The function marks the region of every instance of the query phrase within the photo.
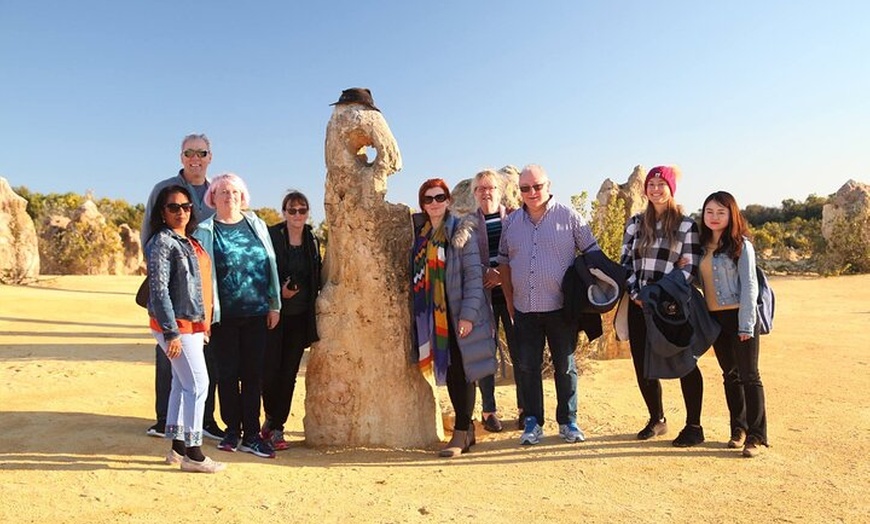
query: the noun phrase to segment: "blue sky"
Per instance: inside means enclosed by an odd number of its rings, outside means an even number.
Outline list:
[[[623,183],[635,165],[679,164],[684,174],[675,196],[689,211],[699,208],[705,195],[720,188],[733,192],[741,204],[779,205],[783,199],[832,194],[849,178],[870,183],[870,66],[869,3],[862,1],[586,1],[300,2],[50,1],[0,0],[0,176],[41,193],[91,190],[98,196],[143,203],[154,183],[177,172],[179,141],[186,133],[205,132],[211,138],[214,157],[209,174],[234,170],[250,184],[253,207],[278,207],[286,189],[301,189],[312,201],[315,219],[322,219],[325,127],[342,88],[368,86],[398,141],[405,169],[389,179],[389,201],[413,203],[422,180],[438,175],[453,184],[483,168],[539,163],[549,171],[553,192],[563,201],[584,190],[594,195],[606,177]]]

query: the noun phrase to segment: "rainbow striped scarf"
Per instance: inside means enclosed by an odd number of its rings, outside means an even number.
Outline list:
[[[447,368],[449,364],[449,344],[446,287],[446,233],[443,221],[439,228],[433,230],[431,223],[427,220],[421,229],[415,240],[413,256],[413,302],[418,348],[418,364],[424,372],[434,372],[436,383],[442,385],[446,383]]]

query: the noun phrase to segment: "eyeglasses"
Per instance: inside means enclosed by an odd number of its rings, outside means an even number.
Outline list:
[[[533,190],[536,192],[540,192],[545,186],[547,182],[537,184],[520,186],[519,188],[522,193],[527,193]]]
[[[497,190],[498,188],[494,186],[477,186],[475,189],[476,192],[480,192],[493,191]]]
[[[189,202],[185,203],[169,203],[164,206],[170,212],[176,214],[183,210],[188,213],[192,211],[193,204]]]
[[[433,196],[425,195],[423,196],[422,201],[424,205],[432,204],[434,202],[442,203],[447,200],[447,196],[445,193],[441,193]]]
[[[183,151],[184,158],[191,158],[197,156],[200,158],[205,158],[209,154],[209,150],[203,150],[187,149]]]
[[[285,212],[290,215],[296,215],[297,213],[301,215],[306,215],[308,212],[308,208],[287,208],[286,207]]]

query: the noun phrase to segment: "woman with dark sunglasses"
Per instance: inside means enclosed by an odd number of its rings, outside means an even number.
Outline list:
[[[423,212],[413,215],[415,241],[411,251],[414,348],[419,365],[425,374],[434,377],[436,384],[446,385],[455,414],[454,426],[451,439],[438,455],[442,457],[453,458],[467,452],[476,441],[471,419],[475,401],[475,381],[496,373],[495,345],[491,307],[483,288],[483,271],[475,235],[476,217],[460,221],[449,212],[450,191],[443,179],[429,179],[419,188],[418,199]]]
[[[225,465],[212,460],[202,454],[203,420],[209,381],[204,352],[204,344],[209,333],[211,310],[211,260],[201,245],[191,235],[195,227],[191,195],[185,187],[178,185],[164,187],[158,194],[150,221],[152,234],[145,247],[149,280],[149,294],[148,309],[152,333],[171,363],[172,378],[164,437],[172,439],[172,447],[165,459],[168,464],[180,464],[182,471],[214,473],[225,469]]]
[[[319,340],[315,315],[315,300],[320,290],[322,261],[319,243],[307,221],[310,208],[308,197],[296,190],[287,193],[283,199],[282,210],[285,220],[269,228],[269,234],[275,251],[279,278],[281,284],[281,315],[277,327],[269,332],[265,360],[263,389],[262,393],[265,421],[261,429],[261,437],[270,442],[275,450],[284,450],[289,447],[284,437],[284,427],[290,412],[297,377],[304,351],[314,342]]]

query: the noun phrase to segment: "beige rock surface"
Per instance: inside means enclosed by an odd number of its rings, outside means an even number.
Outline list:
[[[422,446],[436,442],[442,435],[441,420],[433,388],[410,360],[409,263],[408,254],[412,241],[411,214],[407,206],[388,203],[385,199],[387,177],[401,169],[401,155],[388,125],[380,112],[366,109],[357,104],[336,105],[327,127],[326,140],[327,175],[324,201],[329,233],[324,271],[324,286],[317,302],[319,340],[311,349],[306,380],[307,389],[313,393],[306,397],[305,432],[312,445],[336,444],[340,445],[397,447]],[[371,147],[378,155],[372,161],[363,153]]]
[[[454,460],[438,459],[433,448],[390,450],[379,448],[312,449],[303,445],[304,388],[299,387],[287,428],[291,448],[272,460],[221,452],[208,443],[205,452],[229,465],[219,476],[186,474],[161,462],[169,445],[143,434],[153,418],[153,340],[147,333],[145,312],[132,302],[141,277],[73,276],[42,278],[36,287],[0,286],[0,522],[21,523],[288,522],[585,522],[733,523],[738,522],[861,523],[870,521],[867,502],[870,498],[870,398],[868,329],[870,325],[870,275],[824,279],[773,278],[778,304],[775,332],[762,339],[761,369],[768,401],[771,447],[752,460],[724,447],[729,432],[719,372],[712,353],[700,359],[706,382],[703,420],[708,442],[688,450],[670,446],[684,412],[677,382],[666,381],[664,399],[672,429],[668,437],[640,443],[632,437],[645,421],[629,360],[591,362],[580,381],[580,422],[589,440],[570,446],[559,440],[551,418],[542,445],[520,448],[516,430],[493,435],[481,431],[472,453]],[[515,415],[512,385],[499,383],[496,396],[505,419]],[[545,381],[547,416],[554,411],[552,380]]]
[[[9,282],[26,282],[36,278],[40,271],[40,264],[36,231],[32,220],[26,211],[27,201],[15,193],[5,178],[0,177],[0,277]]]

